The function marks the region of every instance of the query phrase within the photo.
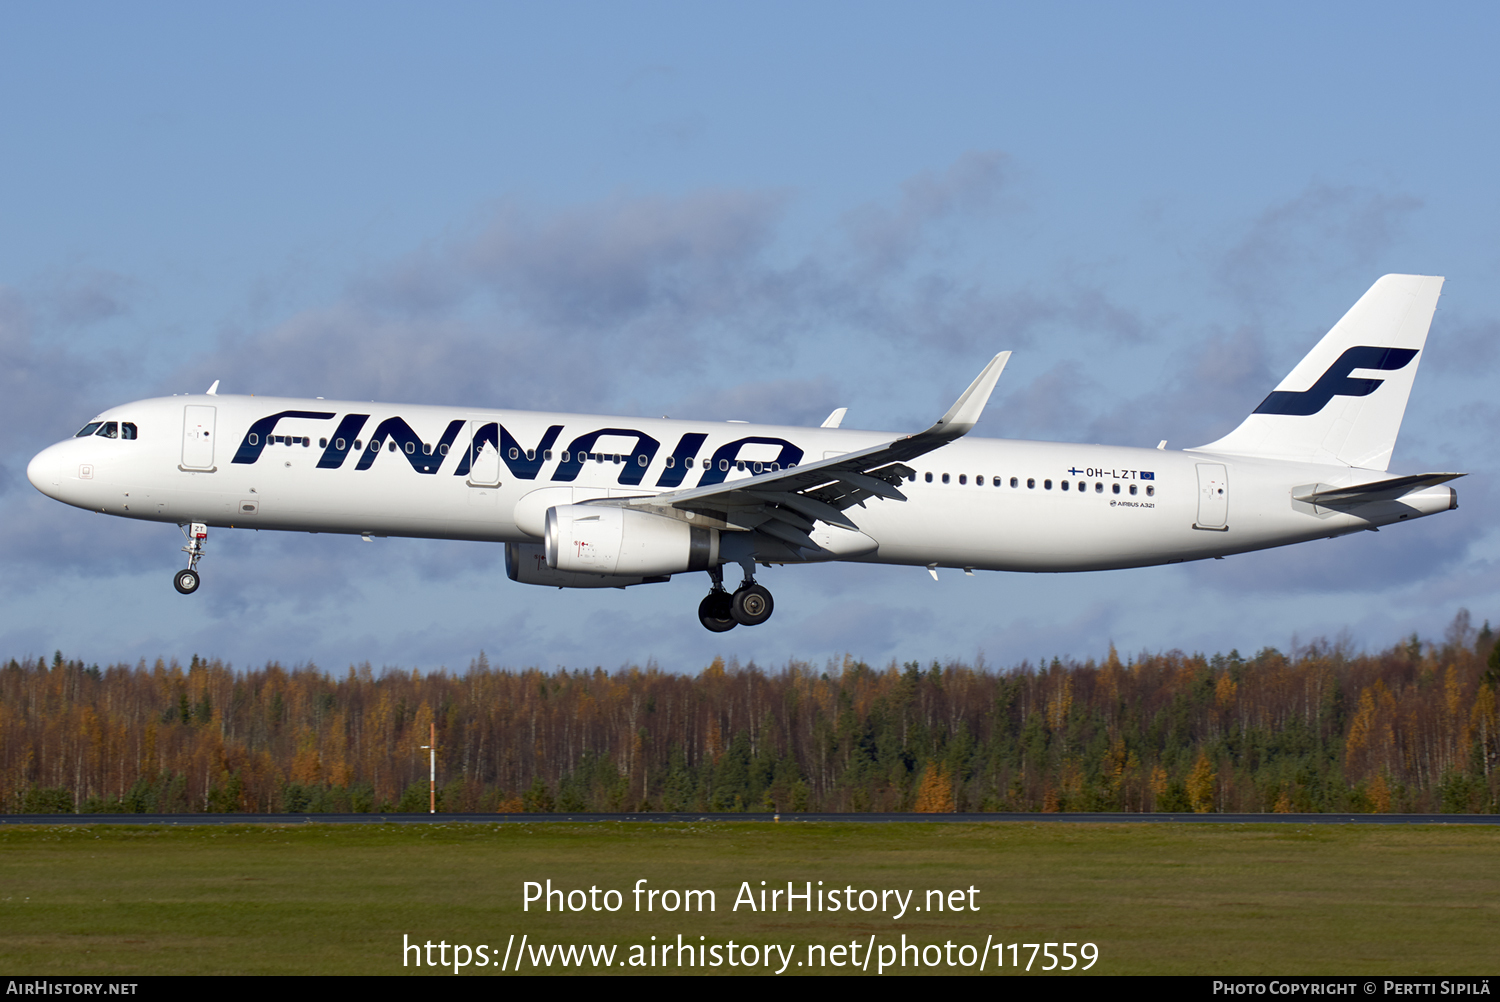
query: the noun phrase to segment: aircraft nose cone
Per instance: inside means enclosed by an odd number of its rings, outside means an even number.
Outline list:
[[[60,446],[54,445],[37,454],[27,466],[27,477],[34,487],[44,494],[56,498],[63,482],[64,462]]]

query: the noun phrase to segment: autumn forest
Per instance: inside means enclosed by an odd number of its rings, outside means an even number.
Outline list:
[[[335,673],[313,666],[238,669],[214,659],[96,666],[65,658],[10,660],[0,668],[0,807],[7,812],[424,812],[428,805],[428,735],[436,730],[438,810],[467,812],[778,811],[1493,812],[1500,808],[1497,637],[1487,622],[1478,630],[1462,610],[1438,640],[1411,639],[1378,653],[1354,653],[1346,643],[1208,655],[1173,652],[997,667],[957,662],[762,666],[717,660],[693,673],[648,667],[550,671],[493,667],[483,654],[465,670],[422,673],[354,667]]]

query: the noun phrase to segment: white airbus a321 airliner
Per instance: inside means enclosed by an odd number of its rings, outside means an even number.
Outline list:
[[[1455,508],[1454,472],[1391,476],[1387,470],[1443,279],[1389,274],[1372,287],[1237,429],[1217,441],[1184,451],[968,438],[1011,353],[997,354],[945,415],[927,430],[909,435],[839,429],[843,408],[815,428],[219,395],[217,382],[204,394],[139,401],[110,409],[30,461],[27,477],[44,494],[82,509],[179,525],[187,536],[188,566],[174,577],[178,592],[194,592],[208,526],[504,542],[508,575],[517,582],[566,588],[626,587],[702,570],[713,581],[698,616],[714,632],[766,622],[773,610],[771,592],[755,582],[755,566],[837,560],[985,570],[1055,572],[1127,568],[1210,558],[1366,530]],[[744,582],[731,594],[722,585],[724,564],[739,564]]]

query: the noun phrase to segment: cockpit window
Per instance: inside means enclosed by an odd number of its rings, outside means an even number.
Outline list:
[[[137,438],[137,426],[133,423],[126,422],[121,424],[121,439],[134,440]]]
[[[118,422],[111,421],[105,423],[95,434],[100,437],[115,438],[119,437]]]
[[[101,426],[103,422],[91,422],[78,432],[74,437],[88,437],[93,435]]]

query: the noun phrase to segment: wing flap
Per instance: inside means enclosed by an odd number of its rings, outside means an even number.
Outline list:
[[[858,527],[836,506],[813,496],[783,491],[745,491],[746,494],[771,504],[798,512],[810,518],[857,531]]]
[[[794,545],[811,550],[818,550],[818,546],[809,535],[797,529],[782,521],[771,519],[759,525],[757,530]]]

